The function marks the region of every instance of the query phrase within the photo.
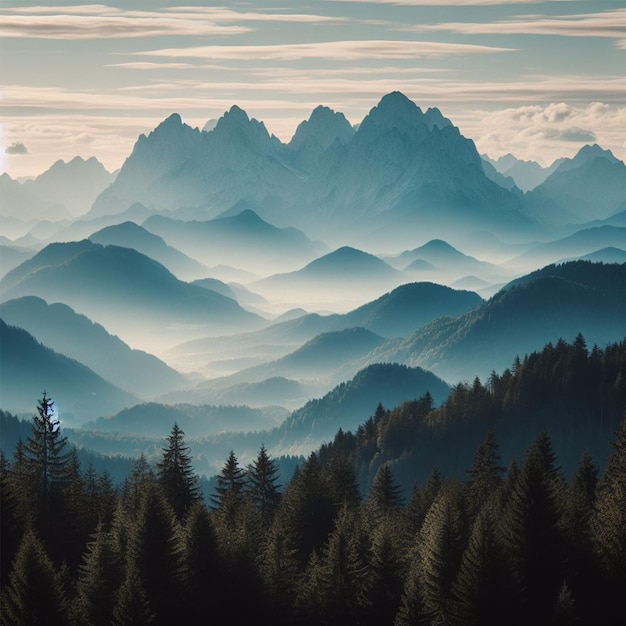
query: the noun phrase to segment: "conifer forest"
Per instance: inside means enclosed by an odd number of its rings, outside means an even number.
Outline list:
[[[548,344],[487,381],[457,384],[444,404],[435,408],[430,394],[390,409],[379,404],[354,432],[339,430],[334,438],[300,461],[288,476],[262,444],[254,461],[244,467],[232,449],[206,495],[202,492],[183,430],[174,422],[157,463],[152,464],[140,453],[123,483],[115,484],[108,473],[81,463],[54,414],[54,398],[41,394],[26,435],[1,462],[1,615],[3,624],[89,625],[170,624],[383,625],[623,624],[626,608],[626,341],[590,350],[581,335],[573,343]],[[473,443],[472,458],[465,464],[460,450]],[[606,459],[596,457],[602,453],[600,432],[608,441]],[[511,448],[510,441],[528,441],[523,450]],[[4,414],[4,425],[18,418]],[[571,450],[584,450],[572,461]]]

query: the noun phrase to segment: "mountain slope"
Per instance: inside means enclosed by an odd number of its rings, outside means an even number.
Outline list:
[[[556,170],[540,185],[529,194],[526,201],[534,210],[548,214],[555,223],[565,224],[567,220],[577,223],[582,223],[597,219],[607,218],[621,208],[626,198],[626,165],[618,159],[608,150],[604,150],[597,145],[587,145],[582,148],[573,159],[564,159]]]
[[[38,342],[23,329],[8,325],[0,318],[0,395],[3,409],[15,412],[31,411],[44,389],[53,398],[61,419],[74,418],[78,423],[103,415],[107,415],[138,402],[138,397],[113,386],[81,363],[55,352]]]
[[[559,338],[571,341],[581,332],[590,346],[594,344],[602,346],[626,335],[626,265],[608,265],[577,261],[557,266],[549,266],[512,282],[483,304],[457,318],[439,318],[406,339],[393,340],[375,350],[363,360],[352,365],[357,367],[380,361],[393,361],[427,368],[451,382],[479,376],[485,381],[493,369],[497,371],[508,367],[517,355],[521,356]]]
[[[184,387],[189,384],[186,378],[152,355],[142,351],[132,349],[117,337],[111,335],[100,325],[77,313],[66,305],[61,303],[49,304],[37,297],[27,296],[0,304],[0,316],[9,324],[21,327],[49,348],[84,364],[96,373],[117,386],[139,397],[146,398]]]
[[[152,258],[162,264],[175,275],[183,280],[191,280],[206,275],[208,269],[197,261],[189,257],[173,247],[167,245],[162,238],[149,232],[144,228],[130,221],[106,227],[90,235],[89,240],[102,245],[113,245],[132,248],[145,255]]]
[[[257,328],[266,323],[262,318],[241,308],[236,302],[215,292],[182,282],[156,261],[132,249],[115,246],[103,246],[86,241],[63,244],[50,244],[31,259],[8,273],[0,282],[0,291],[3,301],[30,294],[47,300],[63,302],[97,322],[116,334],[134,334],[150,341],[167,339],[168,333],[181,338],[190,333],[194,336]]]
[[[298,267],[314,258],[325,250],[325,246],[312,241],[302,232],[294,228],[279,228],[263,220],[253,211],[248,209],[232,216],[221,217],[206,221],[192,221],[186,222],[160,216],[154,216],[146,220],[143,225],[147,230],[160,236],[172,245],[199,259],[207,265],[224,264],[256,272],[262,271],[269,273],[292,267]]]
[[[337,433],[338,429],[353,430],[375,411],[378,404],[382,403],[384,407],[396,406],[407,400],[412,400],[423,396],[426,392],[430,392],[437,406],[444,401],[450,392],[450,387],[435,375],[420,368],[411,368],[401,365],[389,363],[382,363],[367,366],[348,381],[340,384],[321,398],[312,400],[291,414],[276,431],[280,441],[276,445],[287,452],[291,447],[295,448],[308,441],[320,441],[331,438]]]

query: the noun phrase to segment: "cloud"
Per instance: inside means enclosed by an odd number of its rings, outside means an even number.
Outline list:
[[[593,102],[585,106],[577,106],[560,102],[544,106],[518,107],[488,113],[476,111],[472,117],[467,117],[461,125],[462,130],[474,137],[479,151],[497,157],[510,152],[521,158],[538,161],[546,165],[563,156],[573,156],[582,143],[595,143],[612,150],[620,159],[626,156],[623,143],[623,129],[626,125],[626,107],[599,102]],[[567,111],[567,115],[555,116],[554,111]]]
[[[560,139],[564,141],[579,142],[583,142],[587,143],[596,141],[596,134],[592,131],[573,127],[560,132]]]
[[[594,13],[557,16],[546,16],[542,15],[522,16],[513,19],[482,23],[468,22],[455,22],[403,27],[398,30],[417,32],[443,31],[469,35],[495,34],[500,35],[512,34],[517,35],[553,35],[569,37],[596,37],[623,38],[626,34],[626,8]],[[618,47],[622,47],[622,42],[618,42]]]
[[[182,48],[171,48],[134,53],[138,55],[179,58],[197,58],[227,60],[275,60],[290,61],[306,59],[323,59],[349,61],[379,59],[409,59],[475,54],[489,54],[513,51],[512,49],[468,44],[462,44],[416,41],[380,40],[358,40],[354,41],[330,41],[298,44],[209,46]]]
[[[27,148],[23,143],[19,142],[15,142],[8,146],[5,150],[6,154],[15,155],[24,155],[29,153]]]
[[[5,8],[1,11],[0,34],[5,37],[79,40],[168,36],[216,36],[239,35],[250,32],[253,28],[242,23],[268,22],[313,23],[344,23],[347,18],[309,14],[266,12],[236,11],[221,7],[185,7],[167,8],[160,11],[125,10],[103,5],[79,5],[75,6],[55,7],[37,6],[33,7]]]

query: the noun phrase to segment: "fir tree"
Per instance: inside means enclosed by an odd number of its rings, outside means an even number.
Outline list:
[[[264,445],[262,445],[255,460],[250,466],[247,473],[248,485],[248,493],[254,505],[260,513],[261,519],[264,527],[267,528],[271,522],[272,518],[280,500],[280,495],[278,483],[278,468],[276,462],[272,459],[268,455]]]
[[[524,618],[534,622],[544,620],[552,612],[565,571],[564,536],[562,526],[561,494],[562,482],[547,433],[542,433],[529,448],[518,478],[513,487],[501,525],[501,533],[507,550],[524,591]]]
[[[510,565],[496,531],[496,527],[490,509],[483,509],[476,519],[468,545],[464,551],[458,575],[452,586],[452,597],[449,607],[450,623],[454,625],[495,626],[515,623],[517,619],[516,607],[519,600],[516,596],[516,589]]]
[[[157,473],[159,482],[166,498],[174,510],[179,520],[183,520],[191,507],[201,497],[198,486],[198,479],[193,470],[189,447],[184,444],[184,433],[176,422],[167,440],[169,445],[163,450],[162,460],[157,464]]]
[[[614,450],[610,456],[606,469],[598,486],[595,512],[591,521],[591,527],[596,556],[603,575],[603,611],[607,616],[607,621],[617,623],[623,616],[623,595],[626,578],[626,413],[612,443]]]
[[[120,584],[123,572],[121,557],[114,548],[114,544],[111,535],[104,530],[102,523],[99,523],[88,545],[80,567],[77,583],[77,595],[72,610],[76,624],[89,624],[93,626],[106,626],[112,623],[115,594]]]
[[[155,615],[152,611],[141,579],[135,567],[132,564],[128,566],[124,580],[118,592],[116,602],[113,608],[113,617],[112,626],[147,626],[155,622]]]
[[[70,480],[72,453],[66,450],[67,438],[61,435],[60,423],[54,414],[53,402],[44,392],[37,406],[37,414],[33,415],[31,432],[24,449],[29,490],[34,514],[35,527],[53,561],[59,565],[66,557],[64,536],[66,532],[65,524],[67,512],[64,505],[64,490]]]
[[[367,500],[367,508],[374,520],[379,521],[398,512],[403,502],[401,490],[400,486],[395,482],[392,471],[388,463],[384,463],[379,469],[370,490]]]
[[[128,549],[128,567],[133,568],[137,573],[147,596],[151,612],[155,614],[155,624],[167,625],[174,623],[181,610],[183,574],[182,546],[175,513],[156,486],[151,486],[144,494],[137,518],[130,535]]]
[[[448,620],[449,602],[453,583],[456,577],[463,552],[465,541],[463,520],[458,500],[458,495],[448,489],[441,492],[429,510],[419,535],[419,558],[422,565],[421,576],[421,586],[425,611],[433,624],[446,624]]]
[[[220,614],[221,610],[225,610],[224,589],[225,565],[219,550],[215,530],[208,511],[203,503],[197,501],[190,510],[184,532],[184,581],[186,604],[186,614],[188,622],[194,624],[201,624],[211,613]]]
[[[231,450],[229,455],[220,473],[217,477],[217,484],[215,488],[215,493],[211,497],[211,501],[214,509],[222,511],[230,518],[234,518],[237,509],[243,499],[245,492],[246,477],[245,472],[240,466],[234,451]]]
[[[44,626],[66,626],[68,622],[67,600],[58,574],[42,543],[33,530],[28,530],[24,536],[14,562],[8,585],[1,593],[0,613],[3,624],[21,626],[39,625]]]
[[[489,431],[486,438],[480,445],[474,457],[473,465],[467,472],[469,479],[465,484],[468,499],[473,515],[477,514],[480,506],[486,503],[488,499],[497,495],[503,483],[502,476],[506,469],[500,465],[500,456],[493,432]]]

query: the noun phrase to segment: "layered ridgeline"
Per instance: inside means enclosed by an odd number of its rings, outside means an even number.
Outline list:
[[[32,412],[32,398],[49,389],[62,390],[58,406],[66,423],[80,422],[116,412],[125,407],[134,405],[140,400],[138,396],[113,385],[84,365],[47,347],[38,341],[30,334],[21,328],[6,324],[0,317],[0,377],[2,381],[2,409],[21,413],[27,411]]]
[[[47,347],[86,366],[108,381],[140,398],[148,399],[154,396],[181,388],[191,383],[187,378],[150,354],[131,348],[119,338],[108,333],[105,328],[61,303],[48,304],[45,300],[34,296],[26,296],[0,303],[0,316],[7,323],[24,329]],[[63,398],[64,389],[59,387],[55,393],[61,402]],[[32,407],[32,398],[27,398],[23,408]],[[7,364],[11,366],[10,359]]]
[[[609,264],[574,261],[558,265],[551,265],[513,281],[484,303],[457,317],[438,318],[404,339],[392,340],[375,350],[356,366],[385,361],[393,361],[426,368],[449,381],[471,380],[477,375],[484,381],[494,369],[497,373],[509,366],[516,355],[520,357],[559,337],[572,342],[578,333],[583,333],[590,345],[602,346],[626,335],[626,264]]]
[[[319,106],[286,145],[269,134],[263,123],[251,118],[235,105],[207,132],[187,126],[175,113],[146,136],[141,135],[114,182],[96,200],[89,215],[94,217],[123,212],[136,201],[150,209],[183,219],[205,220],[242,207],[250,208],[274,224],[294,226],[332,243],[361,236],[373,243],[408,237],[413,227],[440,232],[443,217],[448,231],[457,233],[486,228],[519,239],[536,233],[535,223],[525,215],[518,190],[508,191],[488,178],[474,144],[436,109],[422,110],[398,91],[385,95],[353,131],[342,114]]]
[[[185,337],[212,335],[258,328],[266,323],[263,318],[242,308],[237,302],[214,291],[181,281],[156,261],[130,248],[110,245],[105,246],[84,240],[77,242],[50,244],[32,258],[15,268],[0,280],[0,298],[4,301],[27,295],[39,296],[49,302],[62,302],[104,326],[107,330],[123,337],[131,337],[154,343],[167,342],[169,334],[176,336],[176,342]]]

